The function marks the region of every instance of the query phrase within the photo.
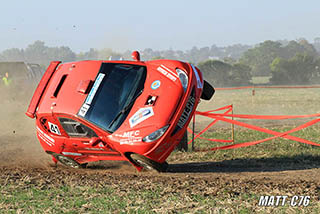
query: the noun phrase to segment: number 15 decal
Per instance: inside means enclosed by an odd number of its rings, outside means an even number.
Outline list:
[[[48,122],[49,127],[51,132],[58,135],[62,135],[61,134],[57,125],[52,123]]]

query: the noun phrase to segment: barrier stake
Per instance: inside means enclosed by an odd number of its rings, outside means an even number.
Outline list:
[[[194,151],[194,140],[195,126],[195,113],[194,113],[193,117],[193,121],[192,130],[193,128],[192,133],[192,146],[191,151]]]
[[[235,124],[231,123],[232,133],[232,142],[234,143],[235,142],[234,139],[234,125]],[[232,111],[232,115],[234,114],[233,109],[233,103],[231,106]],[[232,120],[234,120],[233,116],[232,116]]]

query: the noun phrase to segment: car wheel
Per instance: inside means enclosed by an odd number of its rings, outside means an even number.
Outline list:
[[[201,95],[201,99],[206,100],[210,100],[214,94],[215,93],[215,89],[205,80],[204,79],[203,90]]]
[[[183,137],[179,143],[176,148],[178,151],[182,151],[183,153],[183,151],[187,152],[188,150],[188,133],[186,130],[183,136]]]
[[[55,153],[51,154],[60,162],[65,165],[73,168],[80,169],[78,168],[83,168],[83,166],[74,160],[68,157],[67,157],[60,154]]]
[[[134,153],[130,155],[130,159],[131,158],[133,162],[142,167],[146,170],[149,171],[165,172],[166,171],[168,167],[168,163],[167,162],[161,163],[156,162],[144,156],[137,154]]]

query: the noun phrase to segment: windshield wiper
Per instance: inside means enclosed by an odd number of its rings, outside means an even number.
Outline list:
[[[113,126],[111,125],[113,125],[115,121],[117,121],[119,117],[127,111],[128,111],[130,107],[134,104],[135,100],[142,94],[143,90],[139,91],[139,93],[137,94],[136,95],[122,110],[121,109],[112,121],[111,121],[108,127],[109,128]]]

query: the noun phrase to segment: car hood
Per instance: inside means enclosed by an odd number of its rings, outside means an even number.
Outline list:
[[[180,101],[183,96],[184,92],[174,66],[169,66],[158,63],[154,63],[150,64],[146,63],[147,67],[147,75],[144,87],[143,93],[138,97],[126,119],[116,132],[112,135],[120,137],[124,135],[137,136],[150,134],[152,132],[169,124],[177,108]]]

